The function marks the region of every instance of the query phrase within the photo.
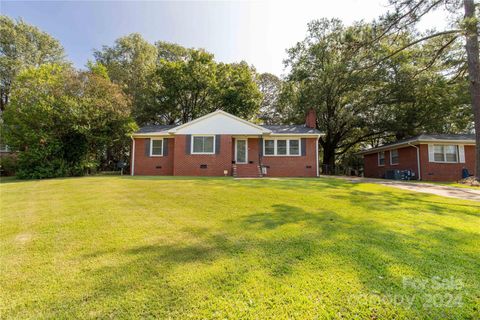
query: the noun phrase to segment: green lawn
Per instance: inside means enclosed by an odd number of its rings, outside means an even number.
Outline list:
[[[350,319],[421,318],[480,319],[480,203],[409,192],[373,184],[351,183],[337,179],[317,179],[255,180],[131,177],[88,177],[24,182],[11,180],[1,184],[0,243],[0,318],[149,318],[282,319],[289,318],[308,319],[341,318]]]

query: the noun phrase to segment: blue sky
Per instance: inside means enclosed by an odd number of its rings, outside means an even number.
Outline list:
[[[92,56],[93,49],[99,48],[103,45],[112,45],[116,38],[134,32],[138,32],[151,43],[160,40],[178,43],[187,47],[201,47],[214,54],[217,60],[227,62],[244,60],[253,65],[261,72],[269,72],[279,75],[284,73],[282,61],[285,57],[285,50],[301,40],[305,36],[307,23],[313,19],[338,17],[348,24],[360,19],[371,20],[387,10],[386,1],[380,0],[368,0],[266,1],[233,2],[139,1],[12,1],[0,0],[0,12],[13,18],[21,18],[57,38],[64,46],[69,59],[78,67],[83,67]],[[428,26],[440,26],[443,20],[435,16],[427,20]]]

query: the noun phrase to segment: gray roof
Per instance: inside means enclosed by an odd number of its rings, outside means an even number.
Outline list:
[[[369,153],[378,150],[387,149],[392,146],[402,145],[419,141],[433,142],[438,141],[449,141],[453,142],[458,141],[470,141],[475,144],[475,134],[422,134],[409,138],[400,140],[382,145],[378,147],[366,149],[359,153]]]
[[[305,126],[306,125],[261,125],[261,127],[271,130],[273,134],[321,134],[319,133],[321,132],[314,128],[310,128]]]
[[[173,125],[149,125],[151,126],[147,126],[141,127],[138,131],[134,132],[137,134],[141,134],[154,133],[168,131],[168,130],[173,128],[177,126]]]
[[[460,141],[467,140],[475,140],[475,134],[422,134],[414,138],[417,140],[453,140],[451,141],[458,140],[462,140]]]
[[[261,127],[271,130],[275,134],[321,134],[317,129],[309,128],[304,125],[261,125]],[[164,132],[176,127],[176,125],[152,125],[146,126],[140,128],[135,134],[144,134]]]

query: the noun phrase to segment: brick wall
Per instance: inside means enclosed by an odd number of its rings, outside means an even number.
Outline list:
[[[211,155],[202,155],[186,154],[185,144],[186,144],[186,135],[175,135],[175,144],[174,165],[173,174],[177,176],[224,176],[224,170],[228,171],[228,175],[232,174],[233,147],[232,146],[233,140],[231,135],[222,135],[220,139],[220,153]],[[201,165],[206,165],[206,168],[200,168]]]
[[[428,161],[428,146],[429,145],[425,144],[420,145],[421,160],[422,180],[429,181],[456,181],[461,179],[462,169],[467,168],[470,173],[474,175],[475,163],[475,154],[474,152],[475,146],[464,146],[465,152],[465,163],[436,163]]]
[[[262,163],[264,166],[268,166],[266,176],[275,177],[315,177],[317,173],[317,167],[318,163],[315,156],[317,139],[315,138],[306,138],[306,156],[262,156]],[[258,140],[256,144],[258,147]]]
[[[175,147],[174,138],[169,138],[164,140],[164,143],[168,143],[168,153],[166,156],[154,157],[147,156],[145,151],[146,147],[146,143],[148,143],[150,139],[139,138],[135,138],[135,150],[134,175],[173,175],[173,162]]]
[[[390,151],[385,151],[385,166],[378,166],[378,153],[369,154],[364,156],[364,176],[374,178],[384,178],[387,170],[410,170],[414,172],[416,177],[418,177],[418,167],[416,157],[416,149],[410,146],[398,149],[399,159],[397,166],[390,163]]]
[[[145,154],[145,144],[148,139],[138,138],[135,139],[135,175],[167,175],[190,176],[224,176],[224,170],[228,171],[228,176],[232,175],[232,162],[234,159],[234,138],[230,135],[222,135],[220,145],[220,153],[211,155],[194,155],[186,153],[186,135],[178,135],[173,138],[168,138],[168,152],[167,156],[161,157],[150,157]],[[315,153],[316,138],[306,138],[306,156],[262,156],[262,164],[268,166],[266,176],[275,177],[312,177],[316,176],[316,169],[317,163]],[[255,176],[258,174],[259,156],[259,138],[248,138],[248,164],[237,164],[237,176]],[[206,165],[206,168],[201,168],[200,165]]]
[[[439,163],[429,162],[428,153],[428,144],[420,144],[421,179],[425,181],[455,181],[461,179],[462,168],[467,168],[472,175],[474,173],[475,161],[474,146],[464,146],[465,152],[465,163]],[[379,178],[384,178],[386,170],[413,170],[417,176],[417,170],[416,149],[412,147],[399,148],[399,165],[390,165],[390,155],[389,151],[385,151],[385,166],[378,166],[378,153],[369,154],[364,156],[364,174],[366,177]]]

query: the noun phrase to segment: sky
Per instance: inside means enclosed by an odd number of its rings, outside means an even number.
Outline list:
[[[10,1],[0,0],[0,13],[13,18],[20,18],[48,33],[60,41],[64,47],[68,58],[79,68],[83,68],[88,60],[93,58],[93,51],[105,45],[111,46],[117,38],[135,32],[139,33],[148,41],[152,43],[159,40],[177,43],[186,47],[203,48],[214,54],[217,61],[228,62],[237,62],[243,60],[254,66],[260,72],[269,72],[280,76],[285,73],[283,61],[286,57],[286,50],[305,38],[308,21],[324,18],[339,18],[347,25],[359,20],[370,21],[388,10],[387,0],[328,0],[306,1],[247,1],[239,2],[227,1],[78,1]],[[439,13],[434,13],[424,19],[421,28],[441,28],[446,23],[444,17]]]

